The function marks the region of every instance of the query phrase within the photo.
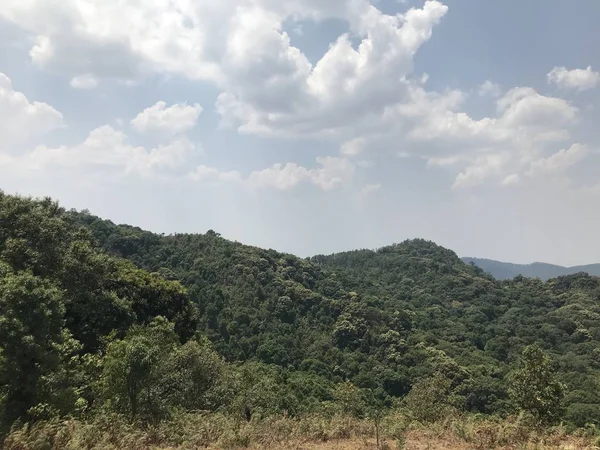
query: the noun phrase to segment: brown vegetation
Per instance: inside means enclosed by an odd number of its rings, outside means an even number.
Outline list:
[[[223,449],[239,449],[352,450],[377,448],[373,423],[368,421],[339,416],[325,417],[316,415],[295,419],[285,417],[248,422],[242,422],[217,414],[181,414],[174,421],[153,427],[140,428],[130,424],[118,416],[103,417],[92,423],[85,423],[74,420],[58,422],[42,422],[13,431],[5,441],[5,450],[38,450],[80,449],[125,450],[160,449],[168,450]],[[450,450],[482,450],[495,449],[512,450],[591,449],[598,448],[592,437],[587,437],[583,431],[571,436],[561,427],[538,432],[519,418],[504,420],[479,419],[471,417],[454,417],[428,425],[408,421],[404,415],[389,415],[382,421],[380,449],[429,450],[445,449]]]

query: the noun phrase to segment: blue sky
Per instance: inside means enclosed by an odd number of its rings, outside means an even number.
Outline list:
[[[599,2],[583,0],[576,3],[513,0],[500,2],[360,0],[226,0],[219,2],[176,0],[162,2],[69,0],[58,2],[25,0],[0,3],[0,189],[8,192],[57,198],[65,207],[86,208],[103,217],[160,232],[204,232],[211,228],[231,239],[306,256],[358,248],[373,248],[415,237],[428,238],[461,254],[518,262],[542,261],[569,265],[598,262],[600,251],[600,139],[596,130],[600,119]]]

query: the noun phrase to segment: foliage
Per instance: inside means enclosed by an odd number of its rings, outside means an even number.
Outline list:
[[[6,195],[0,192],[0,432],[5,431],[17,419],[28,420],[82,414],[94,401],[93,385],[102,361],[96,355],[107,340],[124,335],[133,324],[150,322],[155,316],[162,315],[173,321],[178,332],[177,340],[187,338],[194,330],[195,313],[186,291],[180,284],[136,268],[130,262],[107,255],[94,242],[89,232],[71,226],[65,217],[65,211],[49,199],[33,200]]]
[[[563,384],[556,380],[551,365],[550,358],[536,345],[526,347],[523,351],[520,367],[511,374],[509,392],[514,404],[521,409],[531,414],[538,422],[551,422],[557,419],[560,414],[565,388]]]
[[[431,377],[421,380],[415,384],[405,399],[405,405],[411,417],[420,422],[425,423],[430,423],[438,421],[449,415],[451,415],[453,411],[450,399],[451,393],[451,381],[439,373]]]
[[[52,391],[50,378],[60,370],[62,361],[61,347],[69,337],[62,333],[64,322],[64,305],[59,290],[46,281],[27,272],[7,273],[0,279],[0,348],[0,388],[2,392],[2,423],[7,424],[20,417],[25,416],[29,409],[39,404],[53,404],[56,393]]]
[[[374,250],[361,250],[305,259],[229,241],[215,233],[160,235],[102,220],[86,212],[66,211],[49,199],[36,200],[0,194],[0,422],[3,432],[25,421],[81,420],[85,425],[115,415],[121,420],[150,427],[164,427],[186,414],[210,414],[237,425],[271,422],[283,416],[295,420],[322,415],[365,420],[379,428],[392,406],[403,405],[406,418],[432,423],[457,414],[507,415],[514,406],[528,411],[541,420],[566,419],[572,426],[599,425],[600,418],[590,412],[600,409],[597,381],[600,376],[600,279],[582,273],[544,281],[520,277],[502,282],[463,262],[453,252],[423,240],[413,240]],[[247,439],[240,429],[227,431],[231,442]],[[564,383],[567,393],[560,409]]]

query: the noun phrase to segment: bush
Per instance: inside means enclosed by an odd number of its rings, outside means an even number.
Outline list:
[[[415,420],[424,423],[429,423],[438,421],[447,416],[452,415],[455,410],[450,401],[450,391],[451,381],[440,374],[437,374],[432,377],[421,380],[416,383],[406,397],[404,403],[410,416]]]

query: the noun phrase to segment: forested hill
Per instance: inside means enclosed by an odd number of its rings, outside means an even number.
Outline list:
[[[361,250],[314,257],[312,261],[337,273],[342,284],[350,289],[359,290],[367,298],[378,298],[381,310],[390,311],[399,310],[410,317],[412,327],[407,343],[422,342],[441,350],[474,373],[481,370],[481,377],[471,394],[480,401],[483,396],[487,399],[502,398],[500,382],[496,392],[491,388],[525,344],[537,343],[552,353],[571,390],[568,399],[571,415],[578,415],[584,409],[589,416],[595,414],[592,405],[599,399],[589,400],[600,363],[596,360],[600,354],[600,279],[581,273],[552,279],[547,282],[522,277],[507,281],[497,281],[477,267],[464,264],[453,252],[423,240],[414,240],[376,250]]]
[[[200,328],[214,343],[219,352],[231,360],[257,359],[263,362],[314,373],[331,380],[350,380],[362,388],[382,389],[391,396],[404,396],[416,380],[432,373],[442,363],[455,376],[463,375],[464,402],[470,410],[490,412],[502,409],[507,399],[504,377],[526,344],[538,343],[555,357],[561,371],[561,379],[571,387],[571,415],[576,416],[582,403],[590,406],[600,402],[595,386],[600,360],[596,361],[600,352],[600,280],[583,274],[563,277],[547,282],[525,278],[513,281],[498,281],[475,266],[466,264],[453,252],[428,241],[416,239],[374,251],[361,250],[303,259],[271,250],[260,249],[225,240],[217,234],[159,236],[128,226],[118,226],[87,214],[73,214],[73,219],[89,228],[108,251],[131,260],[141,267],[172,276],[188,288],[192,301],[200,307]]]
[[[600,264],[594,264],[568,267],[538,262],[530,264],[516,264],[497,261],[488,259],[465,257],[461,259],[468,264],[472,263],[491,275],[500,280],[511,279],[519,275],[546,280],[560,276],[576,274],[581,272],[596,276],[600,276]]]
[[[157,235],[132,226],[116,225],[85,212],[65,211],[50,200],[33,200],[0,194],[0,433],[15,420],[80,414],[87,418],[107,411],[147,420],[162,420],[174,409],[222,411],[249,419],[255,414],[301,414],[317,410],[346,396],[348,383],[369,398],[389,407],[412,392],[416,383],[435,379],[436,401],[460,411],[505,414],[520,406],[511,400],[508,377],[518,368],[524,347],[537,343],[554,361],[557,379],[567,386],[564,408],[551,414],[581,427],[587,422],[600,424],[600,400],[596,383],[600,376],[600,279],[582,273],[546,281],[524,278],[500,282],[474,266],[463,263],[454,252],[420,239],[374,250],[362,250],[306,259],[228,241],[212,231],[205,234]]]

